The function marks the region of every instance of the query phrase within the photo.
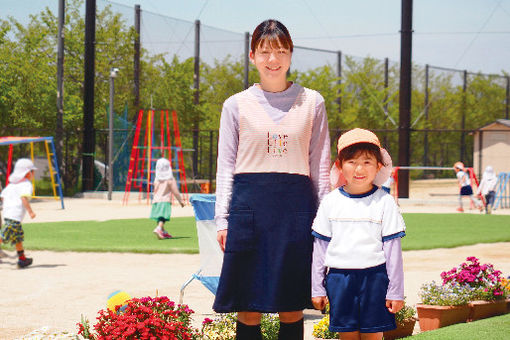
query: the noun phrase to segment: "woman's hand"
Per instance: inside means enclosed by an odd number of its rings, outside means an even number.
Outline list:
[[[225,247],[227,236],[227,230],[221,230],[217,232],[217,240],[219,244],[221,249],[224,253],[225,249]]]

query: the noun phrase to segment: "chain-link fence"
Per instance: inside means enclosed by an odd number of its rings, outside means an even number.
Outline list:
[[[426,65],[414,65],[412,82],[411,135],[411,165],[434,166],[450,166],[456,161],[461,160],[468,165],[473,165],[473,137],[471,132],[497,119],[509,119],[509,90],[510,78],[506,75],[490,75]],[[400,67],[399,62],[356,57],[337,51],[295,46],[291,69],[301,74],[326,67],[333,75],[326,87],[339,86],[334,96],[325,97],[329,109],[328,113],[333,145],[339,132],[358,126],[374,130],[396,160],[398,152],[399,100],[398,96]],[[198,56],[201,64],[214,67],[215,63],[227,60],[247,62],[247,36],[246,32],[232,32],[208,26],[202,23],[186,21],[143,10],[137,12],[135,8],[104,0],[98,0],[97,5],[98,12],[108,7],[113,13],[120,13],[127,26],[135,27],[136,15],[140,15],[140,41],[143,52],[151,56],[162,54],[167,62],[176,57],[182,61]],[[215,174],[217,139],[218,133],[216,129],[201,128],[197,125],[199,131],[194,136],[191,130],[181,130],[187,172],[192,179],[204,179],[212,181]],[[47,7],[57,14],[58,1],[42,0],[27,6],[27,1],[16,1],[6,0],[8,4],[0,17],[13,16],[22,23],[28,22],[30,14],[35,14]],[[116,127],[114,152],[119,155],[132,146],[131,133],[133,126],[128,123],[127,127]],[[107,132],[97,129],[96,159],[104,163],[108,158],[106,151]],[[73,153],[80,154],[81,142],[70,143],[71,139],[79,139],[79,133],[68,131],[64,138],[64,146],[72,143],[73,147],[65,148],[64,158]],[[241,88],[245,87],[251,68],[239,69],[238,80]],[[125,156],[118,156],[114,164],[120,174],[127,172]],[[64,167],[63,179],[79,175],[79,169],[75,163],[72,168]],[[192,113],[179,111],[182,118]],[[200,87],[212,86],[202,80]],[[41,134],[53,134],[53,131],[45,131]],[[23,131],[25,135],[36,131]],[[120,181],[115,189],[122,186]]]

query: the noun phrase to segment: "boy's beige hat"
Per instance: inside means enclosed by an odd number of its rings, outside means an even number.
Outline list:
[[[378,172],[374,181],[374,185],[380,186],[390,177],[392,170],[392,160],[388,152],[383,148],[381,146],[379,139],[374,133],[368,130],[359,128],[355,128],[342,134],[339,138],[337,144],[337,154],[342,150],[352,145],[360,143],[368,143],[376,145],[380,148],[383,162],[383,166]],[[346,184],[345,179],[341,171],[338,159],[333,165],[330,172],[330,182],[333,187],[337,188]]]
[[[37,170],[33,163],[30,159],[26,158],[21,158],[16,161],[13,172],[10,174],[9,178],[9,182],[16,183],[17,183],[24,179],[27,173],[33,170]]]
[[[337,145],[337,151],[338,153],[345,148],[354,144],[361,143],[368,143],[373,144],[381,148],[380,142],[377,136],[372,132],[368,130],[359,128],[356,128],[346,132],[339,137]]]

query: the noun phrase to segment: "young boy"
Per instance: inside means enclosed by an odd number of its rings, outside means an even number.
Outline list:
[[[354,129],[343,134],[338,141],[338,158],[332,170],[332,182],[337,183],[338,177],[343,176],[344,185],[325,196],[320,205],[312,227],[314,239],[312,270],[312,302],[315,308],[323,309],[328,299],[330,304],[330,331],[340,332],[340,339],[381,339],[383,332],[396,328],[394,314],[403,307],[403,268],[400,238],[405,236],[405,224],[392,197],[376,186],[382,184],[391,172],[391,159],[386,151],[382,149],[377,136],[368,130]]]
[[[474,197],[469,174],[466,170],[462,162],[456,162],[454,165],[454,171],[456,172],[456,176],[458,181],[459,189],[459,199],[458,197],[459,205],[456,211],[464,212],[462,198],[465,196],[469,197],[472,206],[482,210],[483,204],[479,200]]]
[[[4,241],[15,245],[18,256],[18,262],[17,264],[19,268],[24,268],[32,264],[32,258],[27,258],[24,253],[23,243],[24,239],[24,233],[21,223],[26,211],[32,219],[36,216],[29,203],[29,199],[32,195],[32,181],[36,168],[30,159],[22,158],[16,162],[13,173],[9,177],[9,183],[1,193],[1,197],[3,202],[3,208],[4,226],[0,240],[0,244]]]

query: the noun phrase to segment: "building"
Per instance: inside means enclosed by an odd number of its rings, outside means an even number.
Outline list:
[[[486,166],[491,165],[494,169],[496,174],[503,172],[510,172],[510,120],[506,119],[499,119],[482,127],[481,127],[474,131],[474,141],[473,168],[479,179]]]

